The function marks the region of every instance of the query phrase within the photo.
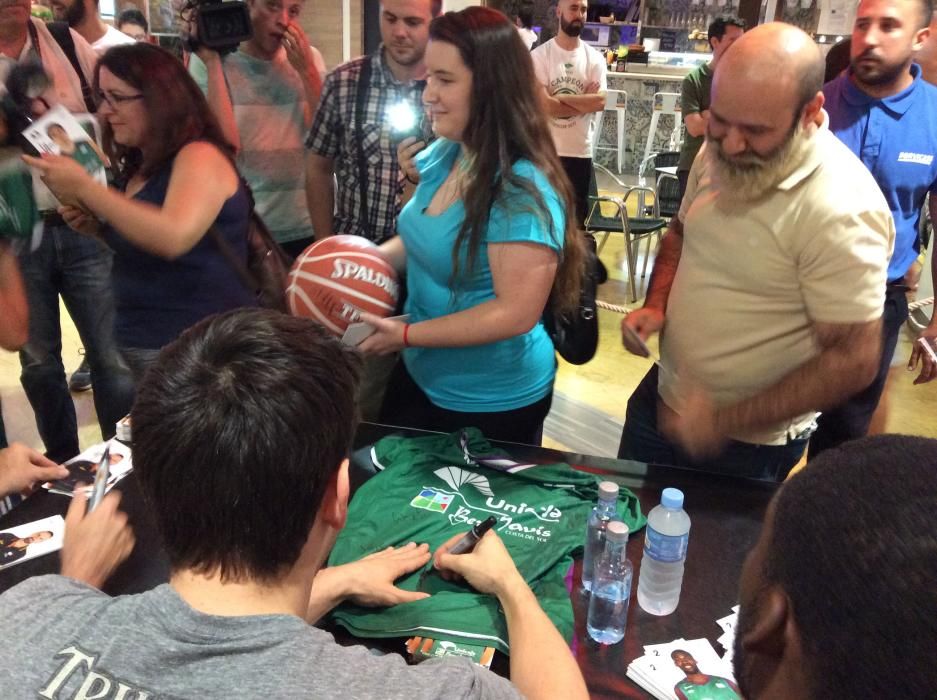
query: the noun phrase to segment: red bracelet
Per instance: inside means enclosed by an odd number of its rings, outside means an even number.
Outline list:
[[[408,339],[408,334],[410,327],[410,323],[405,323],[403,333],[403,341],[404,347],[410,347]]]

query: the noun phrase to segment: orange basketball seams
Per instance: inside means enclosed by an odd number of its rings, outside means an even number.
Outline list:
[[[396,272],[378,247],[364,238],[347,235],[336,235],[311,245],[295,262],[288,276],[287,300],[292,314],[313,319],[321,323],[333,333],[341,337],[349,324],[357,321],[359,312],[363,311],[383,317],[390,316],[395,309],[399,290]]]

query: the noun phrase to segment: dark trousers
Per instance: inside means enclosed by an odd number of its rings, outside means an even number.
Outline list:
[[[877,407],[887,379],[901,328],[909,314],[905,286],[890,283],[886,289],[886,296],[882,319],[882,354],[877,374],[871,384],[839,406],[822,414],[817,422],[818,428],[811,438],[808,450],[808,461],[813,459],[823,451],[867,434],[872,417]]]
[[[411,377],[401,359],[395,367],[389,381],[380,416],[380,423],[445,432],[452,432],[468,427],[476,427],[490,440],[540,445],[542,437],[542,426],[552,403],[552,391],[542,399],[525,407],[506,411],[472,413],[453,411],[436,406]]]
[[[786,445],[761,445],[731,440],[717,457],[699,461],[693,459],[659,432],[657,423],[658,393],[658,367],[654,365],[633,393],[628,402],[624,427],[618,454],[618,458],[634,460],[651,464],[668,465],[736,476],[773,481],[783,481],[802,456],[807,439],[790,439]]]
[[[75,324],[85,349],[94,389],[94,402],[102,435],[106,439],[115,435],[115,423],[129,412],[132,401],[132,388],[128,373],[121,362],[114,339],[114,303],[111,279],[111,252],[96,240],[83,236],[63,225],[46,226],[41,244],[37,250],[19,257],[30,310],[28,343],[20,352],[21,382],[35,414],[38,430],[50,458],[61,463],[79,452],[76,412],[68,388],[61,356],[62,346],[59,306],[60,295]]]
[[[591,179],[593,175],[592,158],[560,157],[561,163],[573,188],[576,208],[576,219],[580,227],[584,227],[584,223],[589,211],[589,203],[588,199]]]

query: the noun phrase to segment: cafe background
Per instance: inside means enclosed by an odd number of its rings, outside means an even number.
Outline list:
[[[711,59],[704,33],[712,16],[729,12],[745,18],[749,25],[777,18],[798,25],[813,35],[824,50],[850,31],[856,6],[852,0],[804,0],[795,3],[778,0],[728,0],[728,4],[699,0],[594,0],[589,8],[586,38],[600,50],[615,53],[608,88],[627,91],[625,154],[621,177],[625,184],[636,184],[654,108],[654,93],[678,93],[683,76],[697,64]],[[649,368],[649,361],[624,352],[618,329],[622,314],[600,308],[601,344],[596,359],[579,368],[560,361],[553,406],[545,426],[545,445],[600,456],[615,456],[628,397]],[[378,44],[379,0],[307,0],[301,21],[312,43],[321,50],[329,68]],[[899,367],[894,373],[887,431],[937,437],[937,381],[924,386],[912,386],[913,376]],[[9,438],[40,446],[33,415],[19,383],[19,364],[16,354],[0,352],[0,395]],[[625,308],[640,307],[646,279],[638,279],[638,300],[632,303],[627,287],[627,270],[621,237],[613,234],[600,255],[610,271],[610,280],[599,289],[599,300]],[[115,11],[134,3],[148,14],[158,42],[176,46],[174,0],[101,0],[102,11]],[[530,8],[543,41],[557,33],[554,6],[549,0],[491,0],[488,4],[512,16],[522,6]],[[100,439],[90,393],[75,395],[83,449]],[[63,360],[69,373],[80,364],[80,341],[63,306]],[[668,151],[678,133],[673,115],[661,114],[652,140],[650,151]],[[902,361],[910,357],[912,333],[903,335],[897,352]],[[621,193],[621,186],[600,174],[598,186],[604,192]],[[603,125],[603,146],[614,133],[609,123],[615,112],[606,112]],[[616,154],[609,149],[598,152],[598,161],[613,168]],[[458,0],[445,0],[445,10],[457,10],[474,3]],[[646,255],[653,261],[653,251],[641,246],[637,266],[640,271]],[[618,61],[618,45],[631,46],[624,61]],[[651,51],[633,50],[646,45]]]

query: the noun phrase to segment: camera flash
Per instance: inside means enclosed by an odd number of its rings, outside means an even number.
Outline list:
[[[387,108],[387,117],[391,127],[394,131],[401,132],[409,131],[415,127],[417,123],[417,114],[411,105],[406,102],[399,102]]]

